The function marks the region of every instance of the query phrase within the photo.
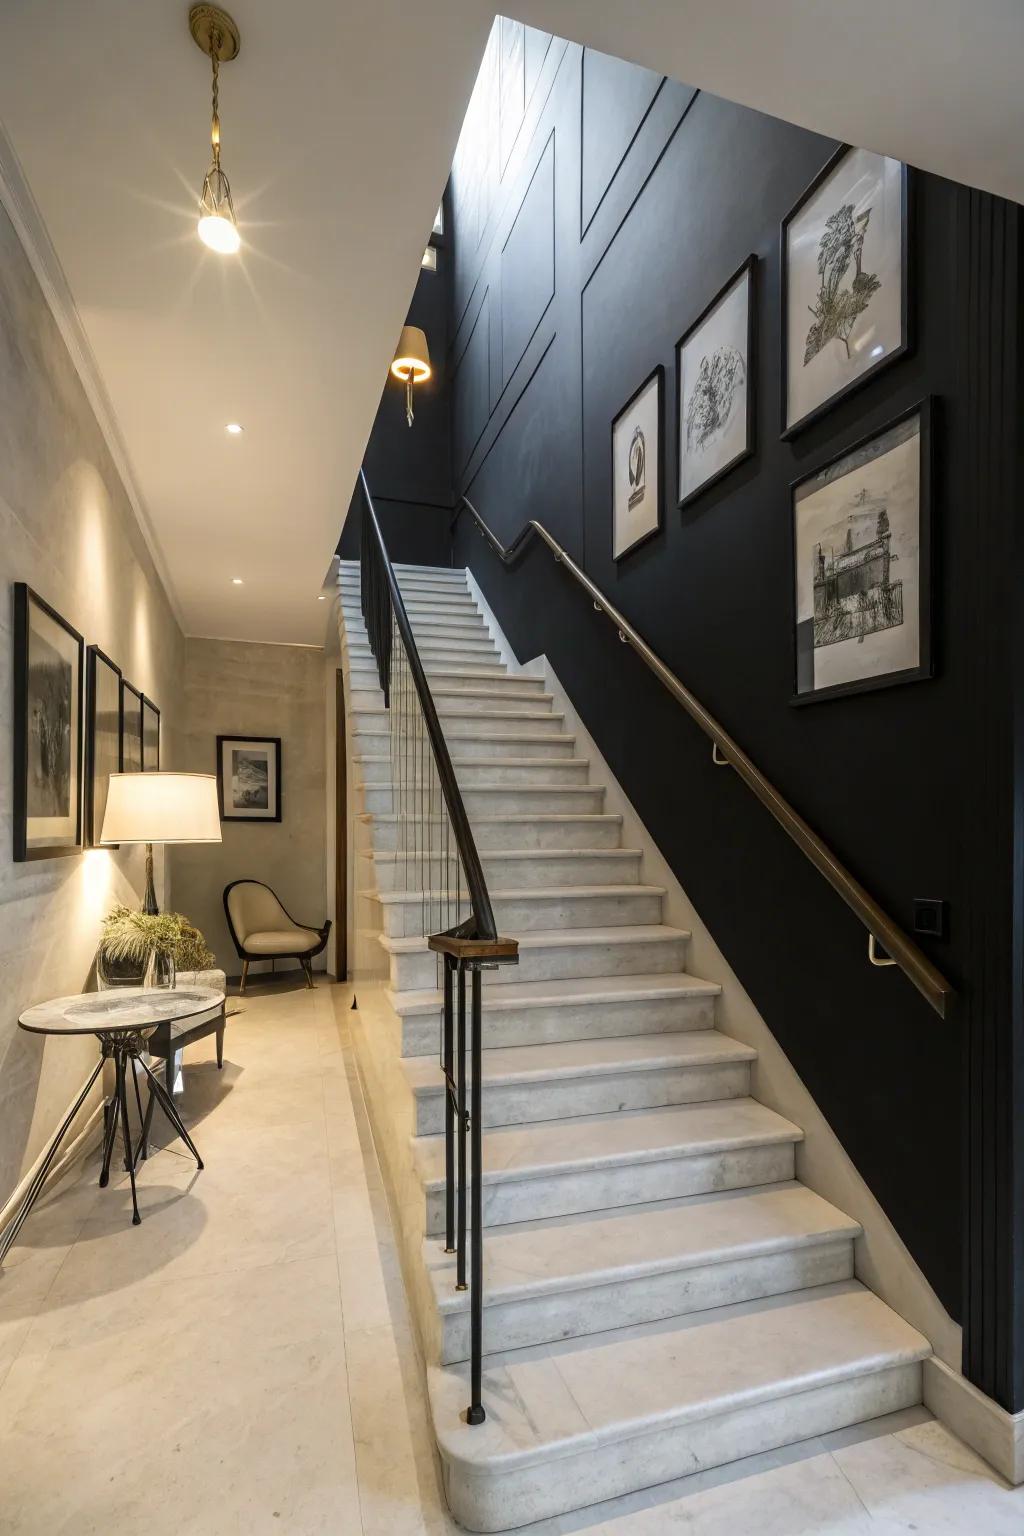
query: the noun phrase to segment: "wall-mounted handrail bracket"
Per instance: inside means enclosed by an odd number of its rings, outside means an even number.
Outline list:
[[[875,935],[868,931],[868,957],[871,965],[880,968],[891,967],[897,964],[896,960],[884,953],[880,953]]]
[[[725,767],[730,767],[731,765],[728,759],[721,754],[717,741],[712,740],[712,761],[716,766]]]

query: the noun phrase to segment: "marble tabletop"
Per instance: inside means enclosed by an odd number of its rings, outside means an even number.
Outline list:
[[[122,1030],[151,1029],[166,1021],[175,1021],[207,1012],[223,1003],[225,994],[217,988],[202,986],[188,986],[181,988],[119,988],[58,998],[37,1004],[25,1011],[19,1018],[19,1025],[27,1031],[48,1034],[107,1034]]]

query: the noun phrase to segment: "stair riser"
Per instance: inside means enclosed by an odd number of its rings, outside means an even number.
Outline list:
[[[478,697],[464,690],[453,690],[433,684],[430,691],[440,715],[452,709],[471,714],[479,713],[507,715],[511,717],[543,711],[550,705],[540,696],[521,697],[516,694],[488,690],[485,697]],[[380,687],[371,689],[353,689],[350,696],[352,709],[380,706],[383,702]]]
[[[794,1149],[791,1142],[705,1154],[540,1175],[524,1179],[487,1183],[485,1171],[484,1226],[499,1226],[527,1220],[601,1210],[638,1203],[789,1180],[794,1177]],[[426,1196],[427,1234],[436,1237],[444,1232],[445,1209],[443,1188],[429,1189]]]
[[[838,1429],[914,1405],[921,1399],[921,1365],[915,1362],[801,1392],[778,1401],[768,1401],[683,1425],[669,1425],[619,1446],[601,1441],[574,1455],[537,1463],[513,1464],[503,1474],[491,1466],[483,1476],[460,1464],[442,1463],[446,1495],[456,1522],[475,1532],[496,1532],[567,1512]]]
[[[489,737],[476,735],[462,736],[454,730],[447,730],[446,737],[450,752],[499,762],[508,757],[537,759],[547,761],[572,757],[575,746],[573,739],[568,737],[531,736],[527,739],[508,741],[496,736]],[[389,755],[390,751],[390,735],[386,720],[381,729],[360,734],[353,742],[353,752],[356,757]]]
[[[473,737],[478,729],[481,735],[503,735],[511,734],[535,736],[560,735],[564,729],[564,720],[560,715],[540,716],[527,716],[506,711],[494,711],[479,715],[479,723],[473,722]],[[378,713],[383,703],[379,696],[375,705],[352,708],[350,717],[353,731],[360,732],[371,731],[387,722],[387,716]],[[452,723],[464,727],[468,718],[463,705],[446,702],[436,704],[438,713],[445,728],[445,735],[451,749],[453,738],[449,728]]]
[[[490,892],[498,928],[504,934],[519,935],[529,932],[565,931],[577,928],[616,927],[660,924],[662,916],[662,899],[660,895],[562,897],[548,898],[541,895],[520,899],[503,898],[492,888]],[[410,902],[382,904],[384,931],[390,938],[422,935],[422,901],[418,898]]]
[[[609,884],[624,885],[638,882],[641,856],[624,860],[610,854],[603,857],[565,858],[539,858],[519,857],[496,859],[481,858],[485,876],[490,889],[542,889],[546,887]],[[375,861],[375,881],[378,891],[387,892],[404,888],[404,870],[400,863]],[[439,859],[430,862],[426,877],[429,887],[436,890],[444,876],[445,866]]]
[[[462,797],[469,816],[527,815],[534,811],[545,814],[568,813],[582,815],[600,814],[603,810],[604,790],[601,786],[589,787],[553,786],[534,789],[524,786],[473,787],[463,785]],[[366,784],[363,792],[366,811],[375,814],[390,814],[395,807],[392,787],[387,784]]]
[[[399,588],[404,598],[408,599],[413,596],[430,597],[436,594],[445,597],[471,596],[464,576],[460,575],[453,579],[437,578],[419,579],[399,578]],[[357,603],[360,598],[360,583],[358,578],[342,577],[338,588],[344,596],[353,598]]]
[[[494,1048],[523,1045],[536,1045],[588,1039],[613,1038],[714,1028],[715,998],[711,996],[633,1001],[626,1003],[591,1003],[580,1006],[542,1006],[520,1009],[483,1010],[483,1026],[487,1045]],[[435,1014],[402,1019],[402,1052],[405,1057],[437,1054],[442,1021],[440,1010]]]
[[[598,1286],[554,1292],[518,1300],[485,1302],[483,1337],[487,1354],[652,1322],[853,1278],[853,1242],[845,1238],[811,1246],[628,1277]],[[444,1312],[439,1319],[441,1363],[447,1364],[469,1359],[469,1311]],[[454,1289],[455,1271],[451,1269],[451,1284]]]
[[[564,818],[541,821],[526,819],[512,823],[475,821],[472,830],[478,851],[483,853],[490,849],[506,849],[511,842],[519,849],[613,848],[619,844],[622,826],[617,818],[582,820],[568,816]],[[375,848],[384,851],[394,851],[398,846],[398,823],[377,817],[372,824],[372,841]]]
[[[417,646],[421,659],[436,658],[436,665],[460,666],[468,662],[479,662],[493,668],[502,665],[497,648],[490,638],[466,640],[431,640]],[[365,666],[376,662],[365,634],[361,638],[350,633],[345,637],[350,664]]]
[[[462,671],[462,661],[438,662],[426,659],[422,656],[428,684],[433,694],[440,690],[446,693],[493,691],[494,699],[501,700],[506,692],[510,697],[527,699],[539,697],[544,691],[544,679],[524,680],[517,676],[472,675],[454,676],[455,670]],[[380,685],[376,668],[354,668],[349,673],[350,688],[354,692],[376,689]]]
[[[467,620],[448,618],[423,618],[416,616],[409,619],[417,646],[435,640],[445,640],[459,642],[466,640],[493,641],[482,618]],[[366,628],[361,620],[347,615],[345,621],[346,634],[350,641],[369,643]]]
[[[521,949],[518,965],[503,965],[486,974],[486,986],[491,987],[507,983],[617,975],[681,973],[685,968],[686,940],[682,939],[639,943],[624,939],[605,944],[555,945],[538,949]],[[426,951],[390,955],[392,990],[419,990],[438,986],[435,954]]]
[[[484,1128],[524,1124],[626,1110],[663,1107],[747,1096],[750,1090],[750,1063],[730,1063],[562,1079],[515,1085],[483,1085]],[[436,1093],[416,1095],[416,1135],[438,1134],[444,1131],[444,1097],[440,1088]]]
[[[587,784],[588,764],[582,760],[567,759],[553,763],[541,759],[525,764],[504,765],[498,760],[490,759],[484,764],[454,764],[456,779],[464,787],[477,787],[481,784],[515,786],[541,783],[548,784],[583,785]],[[390,756],[387,762],[365,763],[361,770],[363,783],[390,783],[391,776]]]
[[[408,616],[412,619],[419,617],[453,617],[458,619],[481,616],[475,601],[466,593],[417,593],[403,592],[402,596]],[[343,591],[341,599],[343,610],[347,618],[362,618],[360,599],[354,594]]]

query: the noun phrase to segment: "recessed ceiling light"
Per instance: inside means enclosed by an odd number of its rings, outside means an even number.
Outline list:
[[[244,429],[240,424],[233,422],[227,424],[225,430],[231,435],[241,435]]]
[[[325,601],[326,599],[324,594],[320,594],[318,597],[319,602],[320,601]]]
[[[232,579],[232,584],[237,585],[243,585],[243,579],[237,577]]]

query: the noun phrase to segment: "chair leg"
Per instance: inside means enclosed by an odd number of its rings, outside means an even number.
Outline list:
[[[249,959],[243,959],[242,966],[242,972],[239,989],[239,996],[244,995],[245,991],[249,964]]]
[[[314,989],[311,962],[307,957],[302,957],[300,961],[305,974],[307,989]]]

